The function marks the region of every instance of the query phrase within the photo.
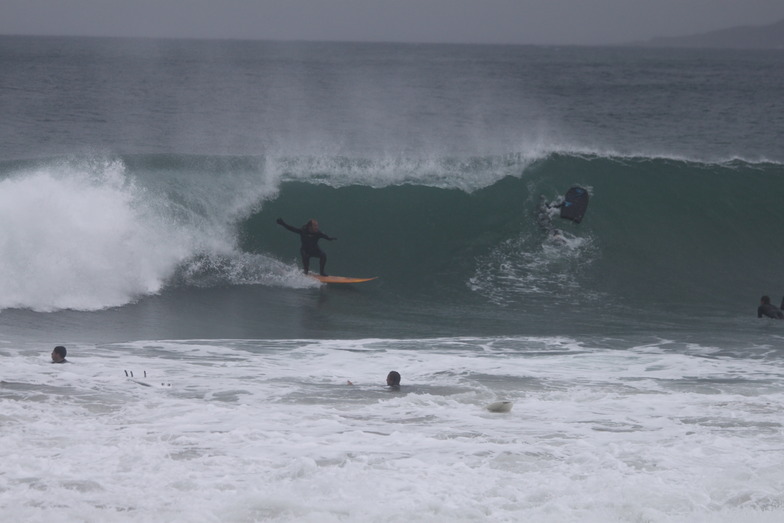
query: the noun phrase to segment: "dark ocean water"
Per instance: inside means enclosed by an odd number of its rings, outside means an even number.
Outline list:
[[[387,335],[446,334],[457,328],[462,334],[574,328],[616,321],[646,324],[645,318],[713,329],[713,319],[733,323],[753,314],[760,293],[779,295],[782,225],[779,202],[784,172],[781,54],[777,52],[472,46],[437,46],[75,39],[5,37],[0,55],[4,116],[0,132],[0,174],[8,200],[2,265],[7,276],[1,306],[6,309],[41,311],[84,310],[85,336],[118,307],[133,313],[155,302],[173,330],[151,331],[156,337],[189,336],[177,302],[242,300],[250,314],[289,315],[287,294],[298,295],[292,308],[330,298],[337,312],[353,317],[352,327],[336,327],[341,336],[364,336],[379,328]],[[273,224],[279,215],[296,224],[315,216],[339,242],[327,245],[330,272],[381,277],[378,282],[351,289],[303,287],[303,280],[280,270],[296,267],[297,240]],[[557,250],[537,228],[536,213],[540,194],[552,201],[575,183],[587,187],[593,196],[587,219],[578,227],[562,223],[572,242]],[[215,323],[192,334],[219,337],[300,336],[277,322],[235,332]]]
[[[784,247],[784,54],[774,51],[201,41],[0,37],[0,406],[0,455],[14,472],[0,476],[0,512],[7,520],[198,521],[522,521],[779,521],[784,504],[781,466],[784,359],[782,322],[755,318],[760,295],[782,299]],[[274,223],[278,216],[297,226],[314,217],[335,241],[322,241],[331,274],[379,277],[371,283],[323,286],[300,274],[297,237]],[[573,184],[588,188],[591,203],[580,225],[540,212],[540,198],[555,202]],[[391,367],[402,371],[408,392],[392,396],[377,387]],[[49,366],[47,354],[54,343],[65,343],[76,366]],[[515,401],[514,411],[499,417],[482,409],[495,400]],[[70,452],[54,455],[53,437]]]

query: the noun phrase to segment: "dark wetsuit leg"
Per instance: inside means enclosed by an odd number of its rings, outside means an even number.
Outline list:
[[[308,251],[304,249],[300,250],[301,255],[304,273],[307,274],[309,273],[309,262],[310,256]]]
[[[309,250],[303,248],[300,251],[302,258],[303,268],[306,275],[309,271],[309,264],[310,258],[314,257],[319,258],[319,269],[321,275],[326,276],[325,267],[327,259],[327,255],[321,250],[317,248]]]
[[[327,255],[322,251],[319,251],[320,274],[320,275],[325,276],[327,275],[325,271],[325,267],[327,259]]]

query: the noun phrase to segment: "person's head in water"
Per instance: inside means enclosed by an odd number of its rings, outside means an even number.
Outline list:
[[[318,221],[314,219],[311,219],[305,224],[304,228],[311,232],[318,232],[319,230],[319,226]]]
[[[388,386],[393,387],[400,387],[401,375],[396,371],[390,371],[386,379]]]
[[[760,303],[764,305],[766,304],[770,304],[770,297],[766,295],[765,295],[761,297],[760,302]]]
[[[66,358],[67,352],[66,348],[63,346],[56,346],[53,350],[51,354],[52,362],[55,363],[62,363],[66,362]]]

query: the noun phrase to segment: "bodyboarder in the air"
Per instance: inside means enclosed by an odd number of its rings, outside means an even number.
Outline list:
[[[315,257],[319,258],[319,271],[321,276],[326,276],[325,267],[327,259],[327,255],[318,247],[318,241],[322,238],[330,241],[338,239],[331,237],[319,230],[318,222],[313,218],[300,228],[297,228],[286,223],[282,218],[277,218],[276,223],[295,233],[300,234],[301,244],[300,252],[302,259],[303,268],[305,275],[309,273],[310,258]]]

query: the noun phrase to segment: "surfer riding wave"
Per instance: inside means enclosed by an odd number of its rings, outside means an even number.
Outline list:
[[[319,272],[321,276],[327,276],[325,269],[327,258],[326,253],[319,248],[318,243],[319,239],[325,239],[330,241],[337,240],[337,238],[331,237],[320,231],[318,222],[313,218],[300,228],[297,228],[286,223],[282,218],[277,218],[276,223],[295,233],[300,234],[301,245],[300,252],[302,259],[303,269],[305,274],[309,273],[310,258],[315,257],[319,258]]]

